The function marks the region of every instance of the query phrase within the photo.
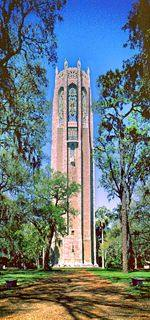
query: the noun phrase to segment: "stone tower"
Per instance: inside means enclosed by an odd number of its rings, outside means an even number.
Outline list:
[[[95,256],[95,248],[93,200],[93,175],[92,150],[92,114],[91,107],[90,84],[90,79],[89,68],[86,72],[81,70],[81,64],[79,59],[77,63],[77,67],[69,67],[66,59],[64,65],[64,70],[59,73],[56,68],[54,97],[53,104],[52,129],[52,142],[51,167],[56,171],[60,171],[66,173],[69,179],[78,182],[81,186],[81,190],[76,197],[72,198],[72,205],[80,213],[74,217],[70,217],[68,212],[68,217],[66,217],[68,225],[68,233],[59,243],[59,258],[58,263],[59,265],[74,266],[90,265],[94,264]]]

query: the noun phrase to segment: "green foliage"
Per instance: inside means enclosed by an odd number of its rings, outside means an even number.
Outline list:
[[[111,229],[106,232],[105,242],[106,262],[106,268],[115,268],[120,269],[122,266],[122,252],[121,233],[121,229],[119,224],[115,224]]]
[[[45,253],[45,257],[44,266],[45,270],[49,269],[49,264],[50,254],[52,242],[54,235],[65,235],[67,232],[67,223],[66,214],[71,214],[69,215],[75,214],[75,210],[71,207],[70,202],[71,197],[76,195],[79,190],[79,186],[77,183],[68,181],[67,177],[63,174],[59,172],[51,172],[48,170],[39,170],[34,177],[34,181],[33,190],[29,191],[29,204],[31,213],[30,218],[32,222],[39,232],[44,239],[46,248]]]
[[[63,216],[69,211],[70,214],[76,214],[75,210],[71,207],[70,202],[71,196],[76,194],[79,190],[79,185],[74,182],[69,182],[67,178],[63,173],[57,172],[53,172],[47,168],[45,170],[41,169],[34,174],[32,187],[28,189],[27,208],[30,215],[31,212],[31,221],[33,222],[40,232],[44,232],[48,228],[53,225],[55,226],[54,228],[58,233],[62,233],[66,232],[66,222]],[[44,224],[46,226],[43,228]]]
[[[114,72],[110,71],[105,74],[107,75],[100,76],[98,80],[98,85],[100,89],[101,98],[99,103],[97,103],[96,110],[100,113],[101,121],[99,127],[99,137],[97,141],[96,156],[97,163],[102,172],[101,184],[107,189],[110,197],[117,196],[122,200],[123,184],[123,180],[125,180],[126,188],[128,193],[129,203],[135,186],[137,181],[143,179],[148,173],[148,154],[149,150],[147,145],[148,141],[148,126],[147,121],[142,118],[140,106],[136,102],[136,92],[135,87],[130,86],[126,77],[127,70],[121,71],[117,70]],[[143,162],[143,154],[145,156]]]
[[[121,268],[122,264],[121,257],[121,227],[119,221],[118,213],[117,210],[110,211],[110,210],[105,207],[100,207],[96,212],[96,217],[97,233],[96,231],[97,237],[97,252],[99,257],[102,257],[102,260],[104,260],[104,264],[105,268],[117,268],[117,269]],[[102,227],[103,229],[103,242],[102,239]]]
[[[126,45],[130,45],[131,49],[136,49],[138,48],[140,53],[142,56],[141,58],[146,60],[147,63],[149,63],[150,59],[150,23],[149,19],[150,15],[150,4],[149,0],[139,0],[138,2],[133,5],[132,9],[129,14],[127,22],[123,28],[124,30],[128,30],[129,32],[129,39]]]
[[[41,161],[42,146],[41,142],[44,138],[45,128],[45,119],[48,104],[45,97],[45,89],[47,85],[46,74],[44,67],[42,65],[42,59],[46,57],[52,63],[56,62],[56,50],[57,46],[55,32],[54,30],[56,22],[62,20],[60,13],[66,1],[45,1],[41,0],[37,1],[6,1],[2,0],[0,6],[0,104],[0,116],[1,120],[0,139],[2,159],[0,165],[0,174],[2,178],[0,192],[7,190],[11,191],[10,174],[14,179],[14,169],[13,164],[17,159],[18,171],[18,181],[15,179],[16,186],[22,178],[20,168],[24,171],[24,167],[30,166],[34,169],[40,165]],[[3,157],[4,152],[9,154],[4,157],[12,159],[12,166],[6,167]]]
[[[129,242],[130,233],[129,228],[128,218],[131,201],[137,185],[147,180],[149,171],[149,125],[145,113],[143,116],[144,108],[150,103],[146,98],[141,97],[141,81],[137,73],[135,71],[135,77],[132,79],[127,65],[121,70],[109,71],[104,75],[100,76],[98,80],[98,86],[100,89],[100,98],[96,106],[96,109],[99,113],[100,117],[99,132],[99,136],[97,140],[97,145],[95,149],[95,155],[97,164],[101,171],[101,177],[100,181],[102,186],[108,191],[108,197],[112,198],[116,196],[120,199],[121,207],[120,215],[122,227],[122,245],[123,267],[124,271],[127,271]]]
[[[14,199],[12,200],[5,196],[1,196],[0,242],[1,248],[7,249],[7,254],[10,258],[9,261],[12,265],[21,267],[22,263],[33,262],[35,263],[41,257],[43,247],[45,250],[45,268],[49,269],[49,264],[52,242],[54,235],[57,239],[59,235],[64,236],[67,232],[67,214],[71,216],[78,213],[71,205],[71,197],[76,195],[79,190],[79,185],[73,181],[69,181],[65,175],[59,172],[53,172],[48,169],[38,169],[34,174],[30,180],[28,176],[28,183],[24,184],[24,189],[21,188]]]
[[[56,38],[54,30],[55,23],[62,20],[61,11],[63,7],[66,2],[65,0],[47,1],[49,0],[43,1],[44,0],[32,1],[34,0],[28,1],[6,1],[2,0],[0,8],[1,26],[0,38],[1,58],[1,64],[4,65],[13,57],[21,53],[27,61],[32,57],[33,61],[38,58],[47,56],[50,61],[55,61],[56,57]]]
[[[107,226],[110,221],[112,217],[112,215],[111,211],[104,206],[99,208],[98,208],[95,213],[96,222],[96,226],[100,226],[98,225],[103,224],[105,228],[105,226]]]
[[[131,49],[136,50],[134,55],[132,59],[128,59],[125,63],[128,70],[128,78],[130,83],[134,83],[134,79],[137,77],[140,85],[140,90],[138,90],[137,95],[137,100],[142,110],[142,114],[144,118],[149,119],[150,117],[149,105],[150,97],[150,38],[150,4],[149,0],[140,0],[133,5],[132,9],[129,14],[127,22],[123,28],[129,32],[129,37],[128,41],[125,46],[129,45]]]
[[[17,202],[14,200],[10,199],[7,197],[3,196],[2,198],[1,196],[0,211],[0,245],[2,252],[4,249],[7,253],[7,256],[13,265],[17,265],[19,260],[20,260],[21,253],[18,238],[18,231],[26,220],[26,217],[22,215],[21,208],[19,208]]]
[[[150,222],[149,209],[150,211],[149,200],[150,197],[149,192],[149,188],[148,184],[143,186],[139,187],[136,193],[136,199],[132,201],[131,209],[129,219],[130,226],[131,232],[131,237],[133,244],[133,248],[136,260],[137,260],[137,268],[147,264],[146,261],[149,261],[150,249],[150,236],[149,232]]]
[[[22,253],[22,260],[24,263],[33,261],[32,262],[36,263],[40,256],[42,256],[42,250],[44,246],[44,242],[38,231],[32,223],[24,223],[19,230],[17,230],[16,234],[18,242],[19,242],[19,248]]]
[[[150,225],[149,208],[149,188],[148,184],[138,187],[132,200],[129,213],[130,242],[129,255],[129,263],[132,258],[132,269],[136,269],[143,268],[149,260],[150,250],[149,242],[150,243],[149,229]],[[111,212],[105,207],[99,208],[97,216],[99,218],[96,221],[97,229],[96,227],[97,241],[97,254],[99,258],[104,254],[106,268],[113,268],[117,269],[122,267],[122,240],[120,220],[120,206],[119,206]],[[104,227],[104,240],[103,245],[101,242],[101,227]],[[107,224],[104,223],[106,217]],[[103,220],[103,224],[99,222]],[[132,249],[132,255],[130,252]]]
[[[59,172],[53,172],[48,169],[37,169],[31,179],[28,176],[28,182],[17,193],[16,197],[13,201],[3,195],[1,198],[1,235],[0,239],[1,247],[7,249],[8,256],[11,256],[12,265],[21,267],[22,263],[32,262],[37,262],[42,254],[42,249],[45,249],[45,269],[49,269],[49,262],[53,237],[58,238],[59,235],[64,236],[67,232],[68,225],[67,224],[67,216],[69,213],[70,217],[78,212],[70,205],[71,197],[76,195],[79,190],[79,186],[77,183],[68,181],[67,177],[63,174]]]
[[[27,167],[28,166],[23,165],[23,163],[22,159],[19,155],[15,158],[12,154],[11,151],[7,151],[3,149],[0,152],[1,161],[0,162],[0,174],[1,172],[0,179],[0,192],[4,192],[3,193],[8,191],[12,193],[13,194],[17,192],[22,189],[27,182],[29,178],[30,172]]]

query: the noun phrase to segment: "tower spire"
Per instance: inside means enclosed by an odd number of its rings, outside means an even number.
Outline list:
[[[80,69],[81,69],[81,62],[79,57],[77,63],[77,68]]]
[[[58,67],[56,65],[55,71],[55,75],[59,74],[58,73]]]
[[[68,62],[66,58],[65,57],[64,65],[64,69],[67,69],[68,67]]]

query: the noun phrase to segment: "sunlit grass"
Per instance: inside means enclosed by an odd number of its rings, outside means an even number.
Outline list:
[[[120,270],[121,271],[111,270],[106,270],[108,269],[103,270],[99,268],[94,268],[90,270],[93,272],[93,273],[101,278],[106,279],[112,282],[113,283],[122,283],[126,284],[126,290],[128,294],[134,295],[138,295],[142,297],[147,299],[149,297],[150,287],[150,282],[146,280],[148,279],[150,280],[150,272],[142,270],[143,271],[134,271],[126,273]],[[132,286],[132,278],[141,278],[145,279],[145,282],[143,279],[143,284],[140,286]]]
[[[103,270],[99,268],[94,268],[90,270],[95,273],[94,274],[99,276],[99,277],[111,280],[113,282],[124,282],[128,283],[130,282],[132,278],[150,278],[150,272],[148,271],[143,271],[145,270],[139,271],[133,271],[126,273],[120,270],[121,271],[111,270],[106,270],[108,269]]]
[[[7,270],[2,270],[0,273],[0,285],[1,285],[5,284],[7,280],[11,280],[16,279],[18,284],[22,284],[31,283],[35,281],[48,278],[52,276],[53,272],[46,272],[39,270],[23,270],[9,269]]]
[[[53,269],[47,272],[46,272],[42,270],[27,270],[11,269],[1,270],[0,273],[0,285],[5,285],[7,280],[17,280],[17,284],[20,285],[29,285],[34,283],[35,282],[53,277],[53,275],[59,274],[59,276],[66,274],[71,274],[72,272],[77,274],[84,268],[57,268],[59,269],[53,268]],[[112,282],[115,283],[125,283],[128,293],[135,294],[139,294],[147,297],[147,294],[149,290],[150,286],[150,282],[143,281],[144,286],[140,287],[133,287],[131,284],[131,279],[134,278],[139,278],[150,279],[150,272],[148,271],[135,271],[127,273],[125,273],[120,270],[121,271],[115,270],[106,270],[108,269],[103,270],[99,268],[88,268],[87,271],[89,271],[103,279],[107,279]]]

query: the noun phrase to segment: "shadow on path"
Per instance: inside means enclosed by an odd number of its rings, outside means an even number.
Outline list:
[[[18,288],[12,292],[3,293],[1,301],[1,306],[0,319],[20,319],[25,320],[27,319],[48,320],[46,319],[55,320],[63,319],[61,320],[104,319],[102,320],[115,319],[119,320],[126,319],[149,319],[148,312],[148,302],[143,303],[127,296],[122,285],[112,284],[111,282],[102,279],[85,270],[73,270],[70,272],[60,273],[55,275],[49,279],[45,279],[29,286],[22,288]]]

